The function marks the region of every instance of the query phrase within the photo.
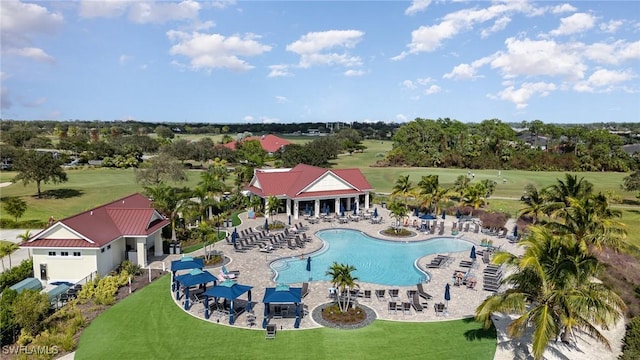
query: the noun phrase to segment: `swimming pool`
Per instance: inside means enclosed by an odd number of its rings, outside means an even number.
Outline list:
[[[326,243],[325,247],[319,252],[311,255],[311,273],[306,271],[307,260],[296,258],[280,259],[271,264],[271,268],[277,273],[276,282],[281,283],[296,283],[310,281],[332,280],[325,273],[334,261],[355,266],[354,276],[358,277],[358,281],[393,286],[409,286],[425,280],[425,275],[415,267],[414,263],[420,257],[431,254],[469,251],[472,246],[471,242],[454,238],[438,238],[422,241],[403,242],[382,240],[371,237],[359,231],[346,229],[332,229],[319,231],[316,235]]]

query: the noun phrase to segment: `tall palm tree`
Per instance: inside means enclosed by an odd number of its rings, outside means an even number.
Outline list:
[[[533,357],[540,360],[549,342],[560,337],[566,342],[575,330],[582,330],[610,349],[608,341],[597,328],[606,327],[619,320],[625,308],[624,302],[617,294],[600,283],[591,281],[598,270],[597,259],[584,251],[570,236],[558,236],[548,229],[540,226],[532,226],[530,236],[519,244],[526,249],[524,255],[519,257],[506,253],[498,253],[494,259],[494,263],[505,263],[515,266],[515,271],[503,281],[512,287],[503,293],[488,297],[476,310],[476,320],[483,322],[486,329],[491,325],[491,315],[497,312],[516,313],[521,315],[507,327],[510,337],[520,337],[527,328],[533,329]]]
[[[469,185],[471,181],[471,180],[468,176],[464,175],[459,175],[456,179],[454,183],[454,189],[458,194],[462,198],[463,194]]]
[[[486,193],[484,187],[481,183],[474,184],[476,185],[466,187],[461,200],[464,205],[471,206],[475,209],[477,209],[486,204],[486,199],[485,197]]]
[[[549,197],[549,201],[547,213],[552,212],[560,208],[569,206],[568,198],[581,198],[592,194],[593,190],[593,184],[581,177],[579,179],[577,175],[572,175],[567,173],[564,180],[557,179],[557,183],[548,187],[545,191]]]
[[[180,209],[183,204],[186,204],[185,200],[187,200],[191,194],[191,190],[185,187],[181,188],[172,187],[162,183],[158,185],[145,187],[145,192],[152,200],[152,205],[170,219],[172,232],[172,241],[176,241],[176,221],[179,215]]]
[[[346,312],[349,308],[351,299],[349,290],[350,290],[360,286],[356,282],[359,277],[354,277],[352,273],[357,269],[354,266],[346,264],[339,264],[334,261],[329,270],[324,273],[332,278],[331,282],[335,288],[339,289],[339,294],[346,294],[346,296],[339,296],[338,301],[339,307],[341,312]]]
[[[414,188],[412,183],[409,179],[409,175],[404,176],[400,175],[396,181],[391,194],[393,197],[400,196],[404,198],[404,203],[406,207],[407,205],[408,196],[412,193]]]
[[[11,258],[11,254],[15,251],[19,249],[18,245],[14,243],[10,242],[1,242],[0,245],[0,260],[2,263],[3,272],[5,270],[4,257],[8,255],[9,261],[9,268],[12,268]]]
[[[388,208],[390,211],[391,216],[396,220],[396,224],[395,228],[397,229],[400,225],[402,223],[402,219],[407,216],[408,212],[408,209],[400,203],[394,201],[394,202],[388,204]]]
[[[419,193],[422,199],[422,205],[426,207],[430,212],[432,206],[434,202],[434,193],[438,190],[439,186],[439,179],[438,175],[429,175],[425,176],[422,176],[420,181],[418,182],[417,186],[419,189]]]
[[[275,196],[269,196],[267,200],[266,207],[267,208],[272,219],[274,214],[278,214],[278,213],[282,208],[281,200],[279,199]]]
[[[547,198],[544,190],[538,191],[536,187],[530,184],[525,187],[526,196],[525,194],[521,200],[524,204],[526,206],[519,211],[519,216],[525,216],[530,215],[533,219],[533,224],[535,225],[540,217],[544,214],[545,205],[547,204]]]

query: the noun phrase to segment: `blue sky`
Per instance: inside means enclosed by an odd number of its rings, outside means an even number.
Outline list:
[[[632,1],[416,1],[75,1],[35,2],[0,0],[2,46],[1,95],[2,119],[121,120],[224,123],[365,121],[404,122],[415,118],[450,117],[467,123],[496,118],[506,122],[541,120],[546,123],[640,122],[640,2]]]

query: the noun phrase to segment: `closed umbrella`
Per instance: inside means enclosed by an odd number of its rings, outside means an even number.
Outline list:
[[[444,298],[447,303],[447,308],[448,306],[448,302],[449,302],[451,298],[450,293],[450,286],[448,282],[445,287]]]
[[[341,217],[344,217],[344,210],[345,210],[343,205],[344,204],[340,203],[340,213]]]
[[[476,245],[472,246],[470,253],[470,258],[474,260],[475,262],[476,256],[476,250],[475,246]]]
[[[378,207],[374,208],[373,217],[378,217],[378,213],[377,208]]]
[[[446,211],[444,210],[442,210],[441,218],[444,220],[446,216]]]
[[[309,274],[309,280],[311,280],[311,256],[307,257],[306,270]]]
[[[519,226],[515,225],[513,231],[513,235],[516,239],[518,235],[518,227]]]
[[[456,218],[459,219],[460,219],[462,215],[459,209],[457,209],[456,212]]]
[[[268,218],[265,218],[264,229],[267,230],[269,229],[269,225]]]

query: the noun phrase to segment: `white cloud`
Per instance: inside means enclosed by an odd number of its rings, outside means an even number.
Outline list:
[[[577,9],[571,5],[566,3],[565,4],[554,6],[551,10],[552,13],[557,14],[568,12],[575,12]]]
[[[406,115],[402,114],[397,114],[395,117],[397,121],[403,123],[403,122],[407,122],[408,118]]]
[[[496,32],[500,31],[505,29],[507,25],[511,22],[511,18],[505,16],[496,20],[491,28],[481,30],[481,38],[485,38]]]
[[[620,20],[610,20],[609,22],[600,24],[600,30],[607,33],[615,33],[623,24],[624,26],[624,21]]]
[[[558,36],[574,34],[588,30],[594,27],[596,19],[593,15],[585,13],[576,13],[568,17],[561,19],[561,25],[556,29],[551,31],[550,34],[554,36]]]
[[[510,38],[505,41],[508,50],[505,52],[500,51],[491,56],[491,67],[499,69],[505,78],[511,78],[521,76],[534,76],[538,75],[555,76],[560,76],[570,80],[583,79],[587,67],[582,61],[579,51],[570,45],[563,45],[551,40],[532,40],[528,39],[520,40],[514,38]]]
[[[428,95],[429,95],[441,92],[442,89],[438,86],[436,85],[431,85],[430,87],[425,90],[425,94]]]
[[[408,15],[413,15],[416,13],[423,11],[431,4],[432,0],[413,0],[410,6],[405,10],[405,14]]]
[[[276,102],[280,104],[283,104],[289,102],[288,98],[287,98],[283,96],[275,96]]]
[[[628,81],[636,77],[636,75],[630,70],[625,70],[619,71],[603,69],[598,69],[593,73],[589,76],[588,80],[591,85],[598,87],[609,86],[617,84]]]
[[[2,43],[2,52],[7,55],[12,55],[29,58],[39,61],[50,63],[55,62],[55,59],[44,50],[33,46],[33,37],[42,34],[50,35],[55,33],[62,27],[64,20],[63,16],[59,13],[51,12],[46,8],[37,4],[29,3],[25,3],[18,1],[0,1],[0,43]]]
[[[133,22],[142,24],[149,23],[164,23],[179,20],[196,20],[201,9],[201,3],[191,0],[185,0],[180,2],[144,1],[124,1],[118,0],[102,1],[84,0],[80,2],[79,11],[79,15],[84,18],[111,17],[119,17],[126,13],[129,20]],[[205,26],[211,25],[205,22]]]
[[[453,79],[458,80],[466,80],[473,79],[476,75],[478,69],[468,64],[462,64],[455,66],[451,72],[444,75],[443,74],[443,78]]]
[[[289,65],[283,64],[279,64],[277,65],[270,65],[269,67],[270,71],[268,75],[268,77],[286,77],[294,75],[289,71]]]
[[[39,48],[31,47],[26,47],[22,48],[18,48],[8,49],[5,51],[9,54],[22,57],[28,58],[36,61],[48,63],[52,64],[55,63],[55,58],[47,53],[43,50]]]
[[[247,115],[243,117],[243,120],[248,123],[252,122],[253,120],[254,122],[254,117],[250,115]]]
[[[280,119],[276,118],[269,117],[265,116],[261,116],[260,119],[261,123],[265,124],[278,123],[280,122]]]
[[[359,57],[349,55],[346,49],[354,48],[363,38],[364,33],[357,30],[330,30],[322,32],[311,32],[304,35],[299,39],[292,43],[286,46],[286,50],[300,55],[300,60],[298,66],[302,68],[307,68],[318,65],[338,65],[346,67],[356,67],[362,65],[362,61]],[[336,52],[335,49],[344,49],[346,51]]]
[[[588,45],[578,44],[584,56],[588,59],[599,63],[608,64],[617,64],[628,61],[640,60],[640,41],[629,43],[623,40],[619,40],[612,43],[596,43]]]
[[[118,61],[120,65],[124,65],[128,62],[133,59],[133,57],[125,54],[121,54],[123,55],[120,55]]]
[[[483,23],[499,18],[494,25],[498,31],[501,26],[506,26],[506,19],[509,14],[517,13],[534,14],[537,10],[531,4],[524,2],[495,3],[488,7],[484,8],[463,9],[458,11],[447,14],[440,23],[429,26],[421,26],[412,32],[412,37],[411,42],[406,46],[410,49],[392,58],[392,60],[400,60],[411,54],[423,52],[432,52],[439,48],[445,40],[452,38],[462,31],[467,30],[471,30],[477,24]]]
[[[366,71],[360,70],[349,69],[344,72],[344,75],[349,77],[353,77],[362,76],[366,73],[364,72]]]
[[[257,41],[260,37],[254,34],[236,35],[226,37],[219,34],[208,34],[196,32],[188,33],[175,30],[171,30],[167,32],[169,40],[177,43],[171,47],[170,52],[173,55],[182,55],[190,59],[190,68],[193,70],[210,70],[216,68],[226,68],[234,70],[248,70],[254,67],[239,57],[241,56],[249,57],[260,55],[271,50],[270,46],[262,44]]]
[[[490,98],[497,98],[515,103],[517,109],[521,110],[527,107],[529,99],[535,95],[543,96],[547,96],[551,91],[555,91],[557,88],[555,84],[542,82],[538,82],[536,83],[523,83],[520,88],[517,89],[513,86],[509,86],[498,93],[497,96],[489,95]]]
[[[402,84],[405,88],[410,89],[412,90],[417,88],[417,86],[413,81],[409,80],[404,80],[402,83]]]

